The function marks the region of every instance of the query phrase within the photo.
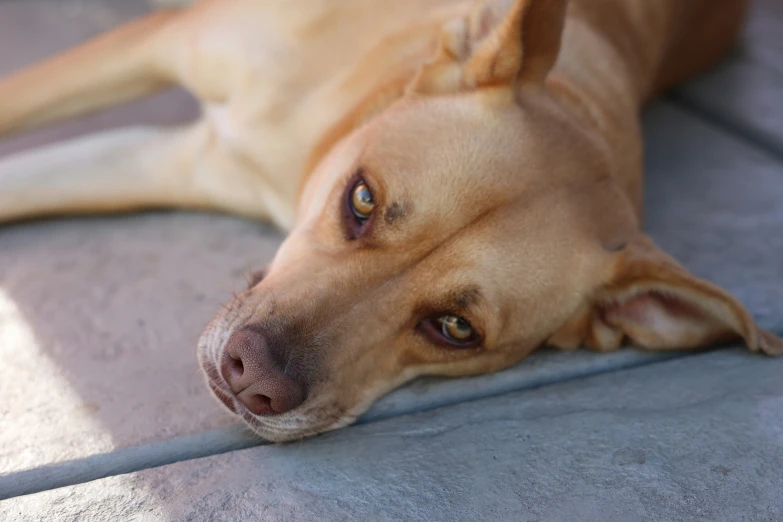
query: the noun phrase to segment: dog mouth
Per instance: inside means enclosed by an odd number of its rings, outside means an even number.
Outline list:
[[[274,429],[272,425],[279,424],[275,422],[270,423],[268,419],[253,414],[244,407],[237,399],[235,395],[229,389],[228,385],[221,377],[217,365],[210,361],[202,361],[202,369],[206,375],[207,379],[207,384],[213,395],[221,405],[234,415],[238,417],[255,433],[265,439],[278,442],[300,438],[296,433],[291,433],[289,436],[279,437],[279,429]]]
[[[255,415],[242,406],[234,395],[226,390],[223,384],[208,378],[208,386],[219,403],[239,418],[257,435],[266,440],[273,442],[287,442],[297,440],[316,435],[348,425],[355,421],[357,416],[350,413],[333,403],[331,407],[312,405],[300,413],[292,412],[267,417]]]
[[[237,398],[221,374],[218,362],[225,349],[226,343],[231,334],[239,328],[240,321],[230,321],[222,312],[210,324],[202,335],[198,347],[198,359],[211,393],[223,407],[243,421],[254,433],[271,442],[284,442],[298,440],[342,427],[352,423],[358,416],[342,406],[340,401],[329,400],[326,394],[322,393],[319,399],[310,398],[292,411],[274,415],[257,415],[248,410]]]

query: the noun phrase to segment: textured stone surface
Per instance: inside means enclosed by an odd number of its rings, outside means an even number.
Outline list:
[[[783,4],[778,0],[756,0],[747,22],[743,38],[733,56],[718,67],[679,90],[679,95],[690,105],[709,114],[713,118],[754,140],[760,141],[783,157],[783,40],[780,36],[783,25]]]
[[[780,520],[783,516],[783,392],[783,362],[737,351],[724,351],[461,405],[346,429],[301,443],[262,447],[178,464],[1,502],[9,520],[308,520],[371,520],[660,521],[698,520],[703,521]]]
[[[173,430],[166,418],[150,418],[156,412],[145,406],[134,419],[139,421],[129,443],[118,437],[110,440],[102,426],[86,415],[69,417],[64,431],[81,430],[85,436],[70,448],[63,448],[64,440],[43,439],[44,445],[32,453],[29,448],[41,438],[24,434],[41,428],[24,423],[8,423],[9,431],[6,437],[11,448],[20,448],[40,458],[40,462],[25,463],[29,468],[0,474],[0,500],[177,462],[267,444],[250,433],[243,425],[235,424],[189,434],[189,428],[199,422],[204,422],[204,416],[186,417],[190,411],[182,409],[183,417],[175,419]],[[675,357],[685,357],[687,353],[647,353],[627,349],[611,354],[600,354],[583,351],[568,353],[547,350],[533,356],[524,363],[497,373],[465,379],[421,379],[384,397],[356,422],[362,424],[475,400],[609,372],[636,367]],[[158,375],[142,373],[142,380],[153,381]],[[148,405],[155,408],[161,400],[154,396]],[[69,456],[75,449],[77,458],[63,461],[62,455]],[[206,422],[216,422],[224,417],[206,417]],[[115,444],[102,448],[100,442],[107,440]],[[132,444],[133,437],[142,436],[139,444]]]
[[[783,39],[780,32],[783,25],[783,4],[777,0],[753,0],[752,5],[746,25],[741,46],[749,60],[769,69],[776,70],[783,74]]]
[[[647,111],[645,119],[646,163],[646,228],[660,245],[695,273],[727,288],[742,301],[761,324],[771,329],[783,328],[783,229],[783,165],[773,157],[749,145],[728,137],[722,131],[699,120],[669,104],[662,103]]]
[[[734,129],[738,133],[751,140],[760,141],[780,155],[783,155],[783,80],[783,72],[761,67],[757,63],[739,59],[735,59],[706,74],[679,91],[678,95],[689,105],[709,114],[723,125]]]
[[[0,374],[0,473],[106,451],[115,447],[189,433],[234,422],[218,408],[208,392],[196,361],[195,342],[205,324],[234,290],[240,290],[248,272],[268,262],[278,244],[279,236],[262,225],[211,215],[150,213],[136,216],[31,223],[0,228]]]

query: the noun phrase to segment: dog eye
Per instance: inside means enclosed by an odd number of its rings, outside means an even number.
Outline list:
[[[347,185],[343,198],[342,210],[347,240],[354,240],[360,237],[364,232],[369,221],[373,214],[377,204],[372,191],[367,183],[363,179],[361,169],[355,175],[352,182]]]
[[[372,193],[364,181],[359,180],[352,190],[350,200],[350,207],[353,214],[359,221],[366,221],[371,215],[375,208],[375,204]]]
[[[444,337],[454,342],[463,343],[470,340],[475,335],[472,326],[464,319],[458,316],[450,315],[439,317],[438,321],[441,325],[441,331]]]
[[[480,344],[480,339],[478,334],[469,322],[465,319],[459,316],[450,314],[423,321],[419,327],[420,331],[432,342],[449,347],[466,348],[474,348]]]

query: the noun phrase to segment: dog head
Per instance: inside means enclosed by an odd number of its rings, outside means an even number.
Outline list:
[[[619,186],[604,144],[569,115],[543,85],[558,54],[566,0],[521,0],[478,4],[468,17],[445,26],[438,55],[424,67],[400,100],[338,143],[315,169],[302,193],[299,221],[265,272],[218,315],[201,338],[199,355],[213,391],[227,407],[244,418],[263,437],[277,441],[298,438],[348,424],[382,394],[419,374],[454,376],[491,372],[517,362],[543,343],[568,348],[583,345],[610,351],[626,340],[651,349],[692,347],[742,337],[752,349],[780,350],[781,342],[759,330],[743,307],[725,292],[690,275],[639,233],[632,200]]]

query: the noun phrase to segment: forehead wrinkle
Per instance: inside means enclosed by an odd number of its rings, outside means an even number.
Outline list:
[[[413,260],[411,264],[400,272],[400,276],[424,262],[434,254],[439,248],[452,242],[457,239],[459,235],[467,229],[472,227],[481,221],[495,213],[498,210],[505,206],[505,202],[500,204],[490,207],[479,214],[471,220],[455,230],[448,234],[440,241],[435,244]]]

